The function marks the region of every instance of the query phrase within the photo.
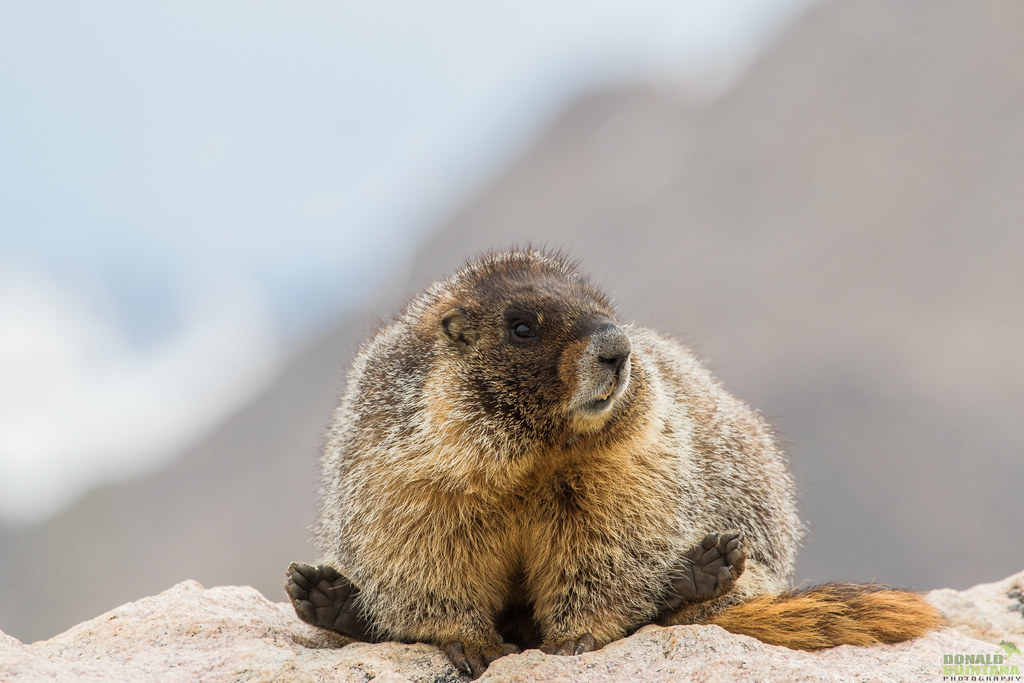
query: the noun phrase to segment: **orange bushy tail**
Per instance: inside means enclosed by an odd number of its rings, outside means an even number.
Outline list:
[[[709,620],[731,632],[754,637],[764,642],[801,650],[812,650],[844,644],[861,645],[899,642],[917,637],[937,628],[944,622],[940,613],[919,594],[875,585],[832,583],[804,589],[795,589],[776,595],[761,596],[727,608]]]

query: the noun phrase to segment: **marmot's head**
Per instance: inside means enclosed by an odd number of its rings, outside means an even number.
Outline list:
[[[459,414],[480,422],[494,438],[504,438],[503,450],[519,451],[536,444],[565,443],[610,428],[630,402],[632,366],[630,338],[617,321],[609,300],[575,271],[574,265],[560,256],[536,251],[515,251],[483,256],[436,286],[427,295],[436,295],[431,307],[435,313],[422,322],[434,326],[435,352],[444,359],[445,381],[432,387],[448,395],[436,398],[457,404]]]

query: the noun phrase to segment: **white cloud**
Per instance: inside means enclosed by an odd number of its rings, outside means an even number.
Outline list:
[[[6,268],[0,278],[0,516],[25,522],[46,516],[98,483],[141,474],[158,466],[164,458],[202,434],[255,392],[277,367],[281,355],[274,329],[262,309],[257,293],[234,281],[206,281],[185,294],[185,320],[179,332],[152,348],[133,348],[102,298],[64,289],[40,273]]]

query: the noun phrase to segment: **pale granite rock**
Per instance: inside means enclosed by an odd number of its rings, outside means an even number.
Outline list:
[[[154,679],[169,681],[298,681],[453,682],[468,679],[455,671],[437,648],[427,645],[349,643],[300,623],[288,603],[272,603],[250,587],[204,588],[195,582],[184,582],[158,595],[130,603],[81,624],[49,640],[26,645],[0,632],[0,680],[127,681]],[[645,627],[631,637],[579,657],[546,656],[535,650],[497,660],[481,681],[729,681],[755,679],[765,681],[933,681],[941,678],[944,655],[997,655],[1001,639],[1024,645],[1024,618],[1020,591],[1024,571],[996,583],[980,585],[965,591],[940,590],[929,593],[929,600],[946,611],[951,628],[903,644],[865,648],[844,646],[814,653],[794,651],[728,633],[716,626]],[[1024,656],[1014,656],[1005,662],[1024,667]]]
[[[1024,571],[997,582],[977,585],[964,591],[941,589],[929,592],[926,598],[946,615],[947,619],[958,631],[976,639],[998,643],[1002,640],[1014,641],[1024,650]]]

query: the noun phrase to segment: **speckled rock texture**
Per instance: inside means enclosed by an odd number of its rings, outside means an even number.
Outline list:
[[[205,588],[190,580],[157,595],[130,603],[81,624],[49,640],[26,644],[0,633],[0,680],[125,681],[256,681],[451,682],[469,680],[456,671],[437,648],[427,645],[349,643],[309,627],[298,620],[288,603],[272,603],[250,587]],[[1000,581],[963,591],[933,590],[927,597],[945,612],[951,627],[912,642],[867,648],[844,646],[814,653],[793,651],[729,633],[715,626],[648,627],[597,652],[574,657],[546,656],[534,650],[495,661],[481,681],[724,681],[747,680],[774,681],[940,681],[947,656],[1001,654],[1001,640],[1024,645],[1024,571]],[[1024,655],[1005,655],[1004,664],[1024,668]]]
[[[1014,642],[1024,650],[1024,571],[1000,581],[978,585],[963,591],[948,589],[935,590],[928,593],[928,600],[943,612],[950,623],[961,633],[979,640],[998,643],[1004,640]]]

